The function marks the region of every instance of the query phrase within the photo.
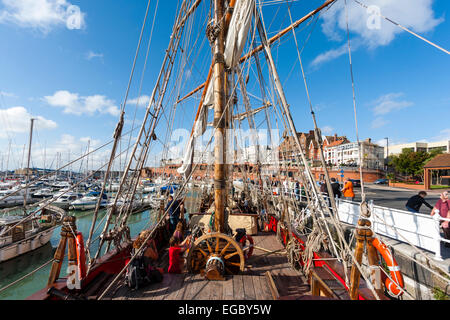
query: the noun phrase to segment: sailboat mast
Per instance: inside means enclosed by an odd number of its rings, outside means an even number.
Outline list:
[[[222,26],[215,40],[214,53],[214,125],[216,129],[215,134],[215,142],[214,153],[215,157],[214,174],[215,212],[215,231],[224,233],[224,218],[226,187],[224,158],[225,154],[224,135],[225,137],[225,118],[224,114],[225,104],[225,65],[224,52],[225,44],[224,37],[225,31]],[[215,0],[215,23],[221,25],[224,13],[224,0]]]
[[[87,152],[86,167],[86,179],[89,175],[89,160],[90,144],[90,138],[88,141]]]
[[[31,120],[30,129],[29,144],[28,151],[28,155],[26,173],[26,185],[28,185],[29,181],[30,160],[31,156],[32,134],[33,132],[34,121],[37,119],[32,118]],[[24,210],[26,210],[25,208],[27,204],[28,188],[28,187],[25,188],[24,199]]]
[[[10,139],[9,144],[7,159],[6,163],[5,178],[5,182],[6,182],[8,174],[9,160],[11,148],[11,141]]]

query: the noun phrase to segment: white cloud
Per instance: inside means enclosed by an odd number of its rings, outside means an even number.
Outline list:
[[[20,106],[7,109],[0,109],[0,126],[5,129],[0,131],[0,138],[4,138],[8,137],[8,134],[25,133],[29,131],[30,125],[30,119],[35,117],[36,121],[34,123],[34,128],[38,130],[53,129],[58,127],[57,123],[51,120],[46,119],[41,116],[33,116],[23,107]]]
[[[4,91],[0,91],[0,96],[12,98],[17,98],[17,96],[13,93],[8,92]]]
[[[95,58],[103,59],[104,55],[105,54],[100,53],[96,53],[92,51],[89,51],[86,55],[86,59],[90,61],[91,60]]]
[[[371,125],[372,129],[376,129],[384,126],[389,122],[384,119],[380,117],[378,117],[373,120]]]
[[[64,26],[71,30],[85,28],[85,23],[84,19],[85,15],[78,6],[72,4],[66,0],[0,0],[3,5],[0,12],[0,23],[12,23],[24,28],[30,28],[37,29],[44,33],[48,33],[55,27]]]
[[[357,50],[361,44],[370,49],[374,49],[380,46],[385,46],[391,43],[403,30],[375,14],[369,11],[352,1],[347,1],[349,30],[354,38],[352,41],[352,50]],[[431,31],[444,20],[441,18],[436,18],[432,8],[433,0],[369,0],[363,2],[368,6],[373,6],[379,9],[380,14],[397,22],[409,29],[422,34]],[[335,41],[341,41],[346,38],[347,23],[345,7],[345,3],[341,1],[335,3],[331,8],[322,14],[322,30],[329,39]],[[344,47],[346,44],[340,47],[321,54],[313,61],[313,66],[337,58],[345,53]]]
[[[414,105],[412,102],[404,100],[399,100],[405,95],[402,93],[390,93],[381,96],[376,100],[369,104],[374,105],[374,107],[372,110],[375,117],[371,125],[372,129],[376,129],[384,126],[390,122],[386,120],[382,117],[390,113],[404,109]]]
[[[413,103],[405,100],[399,101],[398,99],[405,95],[402,93],[390,93],[385,95],[384,95],[377,99],[373,104],[377,106],[373,109],[375,115],[379,116],[380,115],[384,115],[389,113],[393,111],[400,110],[409,107],[413,105]]]
[[[329,135],[333,133],[334,129],[333,127],[328,126],[324,126],[321,130],[323,134],[325,134]]]
[[[150,97],[147,95],[143,95],[139,98],[135,98],[128,101],[128,104],[137,105],[139,101],[139,106],[142,107],[146,107],[148,104],[150,100]]]
[[[100,140],[98,140],[86,137],[82,138],[77,138],[69,134],[62,134],[59,140],[44,149],[36,147],[32,150],[32,161],[34,166],[43,167],[45,162],[45,167],[56,169],[56,159],[61,159],[60,166],[63,166],[72,161],[86,154],[89,139],[90,141],[90,152],[100,145]],[[109,149],[101,149],[89,155],[89,170],[95,170],[107,163],[111,150]],[[74,171],[86,171],[87,157],[74,163],[68,168]],[[115,164],[115,169],[117,169],[117,164]]]
[[[442,130],[441,130],[438,135],[433,137],[428,140],[431,142],[436,142],[446,140],[450,140],[450,128],[446,128]]]
[[[348,45],[349,44],[345,43],[344,44],[339,47],[340,48],[332,49],[330,50],[318,55],[311,63],[311,66],[316,67],[322,64],[335,59],[343,55],[348,54]],[[356,50],[360,47],[362,43],[359,39],[356,39],[351,41],[351,47],[352,51]]]
[[[96,139],[94,139],[90,137],[83,137],[79,139],[79,140],[85,144],[89,143],[90,145],[90,147],[95,147],[99,146],[99,145],[101,141]]]
[[[65,113],[79,115],[93,115],[96,113],[105,114],[109,114],[113,116],[118,116],[120,112],[119,108],[116,106],[114,101],[102,95],[84,96],[64,90],[55,92],[55,94],[51,96],[46,96],[42,99],[53,107],[59,107],[63,108]]]

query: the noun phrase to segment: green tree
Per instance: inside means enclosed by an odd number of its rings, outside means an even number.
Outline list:
[[[412,178],[417,178],[423,181],[423,168],[426,163],[432,159],[437,155],[442,153],[442,150],[438,149],[432,150],[431,152],[419,151],[415,152],[409,149],[403,149],[401,154],[392,156],[391,155],[389,165],[393,167],[396,173],[408,176]]]

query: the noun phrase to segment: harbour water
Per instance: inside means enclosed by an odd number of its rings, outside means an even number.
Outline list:
[[[60,234],[61,226],[54,230],[50,243],[34,251],[5,262],[0,264],[0,289],[21,278],[28,274],[52,259],[55,251],[60,239]],[[49,264],[38,271],[20,282],[0,293],[0,300],[17,300],[24,299],[46,286],[51,268],[51,264]],[[146,211],[131,215],[128,221],[132,237],[136,236],[141,230],[151,228],[156,222],[156,216],[155,211]],[[77,229],[83,233],[86,240],[88,235],[92,221],[93,211],[72,211],[68,213],[77,217]],[[66,249],[65,260],[61,269],[61,276],[65,275],[67,268],[67,247]],[[101,232],[104,221],[94,234],[93,239],[97,239]],[[91,253],[95,253],[98,247],[98,239],[92,244]],[[106,210],[101,210],[99,214],[97,221],[101,221],[106,214]]]

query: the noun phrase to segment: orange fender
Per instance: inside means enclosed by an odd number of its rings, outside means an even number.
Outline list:
[[[86,274],[86,260],[83,236],[81,232],[77,232],[76,237],[76,249],[77,255],[78,271],[80,279],[80,280],[85,278]]]
[[[386,289],[396,297],[400,296],[404,293],[400,288],[404,288],[404,283],[403,278],[398,265],[389,248],[382,242],[379,239],[375,238],[372,243],[373,245],[382,256],[387,264],[390,271],[390,276],[395,281],[391,281],[388,277],[385,282]]]

